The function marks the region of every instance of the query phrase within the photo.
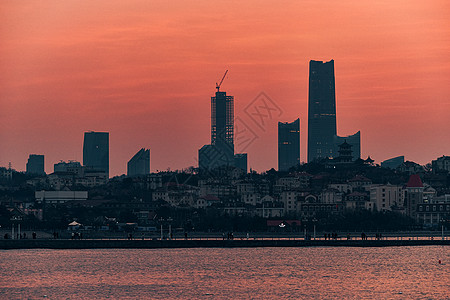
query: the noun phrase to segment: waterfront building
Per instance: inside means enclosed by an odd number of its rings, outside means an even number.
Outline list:
[[[393,185],[389,184],[383,185],[374,185],[370,187],[370,201],[374,210],[382,212],[387,211],[391,211],[399,208],[403,208],[404,202],[404,198],[403,190],[402,186]]]
[[[416,218],[417,205],[423,203],[423,195],[424,187],[421,179],[418,174],[411,175],[405,188],[404,195],[406,211],[407,215],[413,218]]]

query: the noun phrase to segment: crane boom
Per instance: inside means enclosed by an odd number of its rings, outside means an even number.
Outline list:
[[[220,88],[220,87],[227,74],[228,70],[226,70],[219,84],[216,83],[216,87],[218,93]]]

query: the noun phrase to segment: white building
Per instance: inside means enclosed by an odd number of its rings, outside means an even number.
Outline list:
[[[404,204],[404,198],[403,193],[402,186],[388,184],[386,185],[372,185],[370,188],[370,199],[371,205],[374,210],[381,211],[392,211],[393,207],[401,208]]]

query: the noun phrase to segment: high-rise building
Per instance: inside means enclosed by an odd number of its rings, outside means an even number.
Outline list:
[[[248,167],[248,162],[247,153],[240,153],[234,155],[234,166],[241,169],[246,173],[247,173]]]
[[[94,171],[98,171],[106,173],[106,178],[109,178],[109,132],[85,132],[84,136],[83,153],[83,165],[88,169]]]
[[[309,84],[308,107],[308,163],[315,160],[335,156],[335,146],[332,138],[337,135],[336,120],[335,76],[334,73],[334,59],[328,62],[316,61],[310,60]]]
[[[222,166],[234,166],[234,96],[226,96],[226,92],[216,91],[215,97],[211,97],[211,144],[203,146],[199,151],[199,169],[211,169]]]
[[[217,145],[221,143],[226,143],[232,146],[234,143],[233,135],[234,135],[234,96],[227,96],[225,92],[216,91],[215,97],[211,97],[211,145]]]
[[[150,150],[148,149],[142,148],[128,161],[127,166],[127,175],[130,176],[134,176],[145,175],[150,174]]]
[[[222,155],[223,161],[223,165],[234,165],[234,96],[226,96],[226,92],[216,91],[215,97],[211,97],[211,145],[215,146]]]
[[[26,165],[26,173],[32,174],[43,175],[45,174],[44,157],[44,155],[30,154]]]
[[[288,171],[292,167],[296,166],[300,164],[300,122],[299,118],[294,121],[290,123],[286,122],[287,123],[278,122],[278,171]]]

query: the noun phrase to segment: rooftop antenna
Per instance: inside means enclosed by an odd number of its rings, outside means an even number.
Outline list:
[[[227,69],[223,76],[219,84],[218,85],[216,81],[216,87],[218,93],[220,88],[220,87],[222,83],[225,78],[225,77],[227,74],[228,70]]]

